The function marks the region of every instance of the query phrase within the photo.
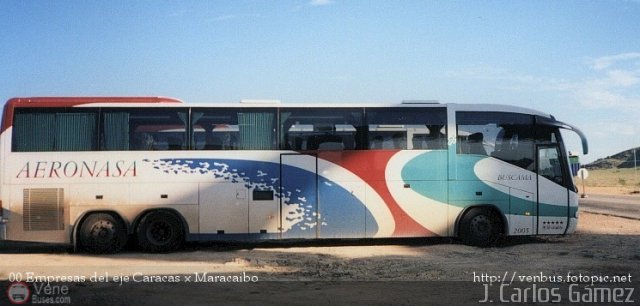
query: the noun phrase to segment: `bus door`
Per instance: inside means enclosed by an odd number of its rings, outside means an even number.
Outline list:
[[[538,234],[563,234],[568,226],[569,216],[569,192],[566,181],[569,173],[565,173],[568,168],[561,152],[560,146],[556,144],[554,145],[539,145],[537,148],[538,199],[538,203],[537,216],[538,216],[537,227]]]
[[[280,155],[280,195],[279,199],[280,209],[280,223],[281,237],[286,239],[293,238],[315,238],[319,236],[318,219],[318,178],[317,173],[318,165],[317,156],[307,154],[288,153]]]

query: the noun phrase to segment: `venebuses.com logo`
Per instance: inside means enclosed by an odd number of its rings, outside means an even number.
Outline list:
[[[6,295],[10,303],[18,305],[29,303],[36,304],[71,304],[71,299],[69,286],[64,284],[54,284],[46,282],[40,282],[28,283],[20,281],[13,281],[6,290]]]
[[[22,282],[13,282],[8,288],[6,292],[7,296],[9,300],[12,304],[18,304],[18,305],[27,303],[31,294],[31,291],[26,283]]]

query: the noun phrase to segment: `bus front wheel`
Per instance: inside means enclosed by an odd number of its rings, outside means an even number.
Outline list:
[[[159,210],[150,212],[144,215],[140,221],[136,231],[139,246],[146,252],[169,252],[178,249],[182,244],[184,240],[184,232],[181,220],[176,214],[166,211]]]
[[[459,235],[465,244],[476,246],[485,247],[493,245],[498,239],[502,233],[502,223],[498,215],[492,210],[484,208],[473,208],[464,214],[460,222]]]
[[[115,253],[121,250],[125,246],[127,239],[126,229],[122,220],[108,213],[95,213],[90,215],[83,221],[78,234],[80,246],[87,251],[94,253]]]

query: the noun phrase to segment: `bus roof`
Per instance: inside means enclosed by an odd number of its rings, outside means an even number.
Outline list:
[[[0,132],[4,132],[12,123],[15,108],[26,107],[76,107],[90,104],[101,103],[110,104],[114,103],[121,104],[125,104],[136,103],[134,104],[144,103],[148,104],[153,103],[173,103],[182,104],[183,102],[179,99],[164,97],[143,97],[137,96],[139,97],[20,97],[9,99],[4,107],[2,122],[2,126]]]
[[[258,103],[251,103],[252,100],[246,100],[242,103],[184,103],[179,99],[164,97],[22,97],[9,99],[5,105],[2,124],[2,132],[12,125],[13,109],[23,107],[91,107],[152,107],[160,105],[167,106],[210,107],[237,108],[269,107],[282,108],[322,108],[326,107],[335,108],[356,108],[360,107],[375,108],[391,107],[416,108],[446,107],[459,111],[511,112],[534,115],[554,119],[550,114],[527,108],[508,105],[490,104],[459,104],[453,103],[441,104],[430,100],[426,103],[417,103],[421,101],[412,101],[416,103],[300,103],[285,104],[275,103],[266,103],[262,100]]]
[[[37,104],[44,103],[46,107],[73,106],[92,103],[183,103],[181,100],[167,97],[142,97],[138,96],[136,97],[128,96],[130,97],[21,97],[13,98],[7,101],[7,104],[11,104],[15,106],[29,106],[33,107]]]

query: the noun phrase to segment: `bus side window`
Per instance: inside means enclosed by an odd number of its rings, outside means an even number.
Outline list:
[[[342,137],[335,135],[324,135],[324,136],[318,138],[318,144],[317,148],[320,150],[343,150],[345,149],[345,145],[343,141]]]
[[[369,144],[370,144],[369,148],[372,149],[383,149],[384,139],[381,135],[376,135],[370,140]]]
[[[457,148],[457,154],[468,154],[487,155],[487,150],[484,145],[492,146],[492,143],[486,143],[485,140],[486,138],[484,132],[486,132],[487,128],[483,126],[469,125],[458,125]]]
[[[407,142],[405,134],[401,133],[395,133],[392,137],[394,149],[407,149]]]
[[[541,148],[539,151],[539,167],[538,174],[560,185],[564,185],[564,182],[561,163],[559,159],[559,153],[557,147],[550,147],[546,148]]]
[[[191,118],[192,132],[191,130],[192,149],[201,150],[269,150],[275,148],[276,140],[276,118],[275,109],[265,108],[252,108],[248,109],[238,108],[193,108]]]
[[[97,109],[91,109],[25,108],[23,109],[17,109],[15,115],[13,133],[13,144],[12,151],[17,152],[85,151],[93,151],[98,149],[98,130],[97,126],[98,118]]]
[[[534,147],[535,143],[534,134],[535,129],[533,123],[533,116],[527,115],[510,113],[488,112],[458,112],[456,115],[458,127],[458,154],[470,154],[487,155],[501,160],[527,170],[534,171],[535,163]]]
[[[167,140],[168,150],[181,150],[182,148],[181,139],[176,137],[167,137]]]
[[[425,149],[434,150],[440,150],[447,149],[446,128],[444,125],[435,125],[427,125],[428,131],[429,129],[429,134],[423,135],[424,141]]]
[[[367,117],[366,127],[368,127],[368,149],[423,150],[443,150],[447,148],[446,143],[446,109],[441,107],[423,108],[395,107],[387,107],[375,108],[374,107],[366,109]]]
[[[222,148],[222,140],[221,138],[216,136],[211,132],[205,136],[205,144],[203,149],[206,150],[221,150]]]
[[[155,142],[153,137],[151,134],[147,133],[141,133],[134,138],[135,143],[131,147],[135,150],[154,150],[155,146]]]
[[[107,109],[103,109],[101,123],[101,149],[106,151],[153,150],[181,150],[186,149],[188,145],[187,130],[187,122],[188,114],[185,109],[165,108],[149,108],[139,109],[119,108]]]
[[[326,150],[330,151],[343,150],[355,150],[360,149],[361,142],[360,139],[363,135],[362,120],[363,114],[362,109],[355,108],[351,109],[317,108],[289,108],[282,111],[280,115],[281,141],[285,149],[302,150]]]
[[[483,141],[484,137],[485,136],[481,133],[476,133],[469,135],[468,139],[469,151],[468,153],[471,154],[486,155],[487,153],[484,147]]]

